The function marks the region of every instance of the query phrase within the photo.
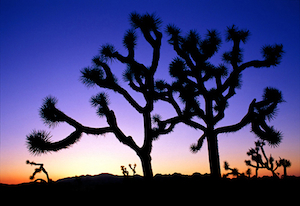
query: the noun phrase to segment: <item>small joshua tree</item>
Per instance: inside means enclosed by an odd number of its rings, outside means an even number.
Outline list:
[[[271,171],[274,177],[278,178],[277,174],[274,172],[281,166],[280,162],[276,161],[276,165],[274,165],[274,159],[270,154],[270,157],[268,158],[265,153],[263,146],[265,145],[264,141],[259,141],[259,140],[254,144],[256,145],[255,149],[251,148],[247,153],[248,156],[252,156],[251,157],[251,160],[250,160],[245,160],[246,165],[249,166],[256,168],[256,176],[255,174],[256,178],[258,174],[258,169],[262,169],[264,168]],[[257,164],[255,165],[254,165],[250,162],[253,161]],[[262,155],[264,156],[265,161],[263,161]],[[259,154],[260,151],[262,154]]]
[[[28,159],[26,162],[26,164],[34,165],[39,166],[41,167],[35,169],[34,173],[33,173],[31,177],[30,175],[30,179],[33,180],[36,174],[42,171],[43,172],[44,172],[47,178],[47,180],[48,184],[50,181],[49,176],[47,172],[43,166],[43,164],[41,163],[30,162]],[[35,182],[39,180],[43,182],[47,182],[45,180],[41,179],[37,179],[36,181],[35,179]]]
[[[248,177],[249,179],[251,175],[251,173],[252,173],[250,168],[248,168],[246,172],[246,173]]]
[[[284,171],[283,177],[285,177],[283,178],[287,177],[287,173],[286,169],[287,167],[291,167],[291,162],[289,160],[283,159],[280,158],[279,163],[282,167],[283,165]]]
[[[132,168],[131,164],[129,164],[130,169],[133,171],[133,177],[136,173],[136,169],[135,171],[136,165],[135,163]]]
[[[227,175],[232,175],[237,177],[242,174],[240,173],[239,173],[237,168],[233,168],[233,169],[229,167],[228,161],[227,163],[225,160],[224,164],[224,168],[225,170],[229,170],[232,171],[228,173],[223,175],[225,177],[229,176]]]
[[[223,175],[224,178],[225,176],[225,178],[229,176],[227,175],[232,175],[236,177],[246,177],[245,174],[245,173],[240,173],[237,168],[230,168],[229,164],[227,164],[229,163],[225,161],[224,164],[224,168],[225,170],[229,170],[232,171],[228,173]],[[249,169],[251,168],[247,169],[246,173],[248,177],[249,179],[251,174],[251,169]]]
[[[122,172],[125,177],[128,176],[129,172],[127,170],[125,166],[121,166],[121,168]]]

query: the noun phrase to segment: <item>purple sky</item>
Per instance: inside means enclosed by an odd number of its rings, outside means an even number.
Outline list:
[[[84,125],[99,127],[106,126],[106,120],[97,118],[95,109],[90,106],[89,98],[104,89],[88,88],[79,81],[81,68],[91,65],[91,60],[98,52],[101,45],[108,43],[113,44],[121,53],[125,51],[122,45],[122,39],[126,30],[130,28],[128,17],[131,12],[135,11],[141,14],[155,12],[163,21],[161,32],[168,23],[173,23],[186,32],[195,28],[203,38],[207,29],[217,29],[221,34],[223,40],[220,52],[213,57],[211,62],[217,65],[221,60],[220,55],[231,48],[231,43],[225,42],[225,28],[234,24],[241,28],[249,29],[251,33],[248,43],[241,46],[244,50],[244,61],[261,59],[261,47],[267,44],[283,43],[285,53],[279,67],[258,69],[250,68],[244,72],[242,89],[230,100],[224,119],[218,126],[236,123],[243,117],[253,98],[260,99],[264,88],[268,86],[275,87],[282,91],[285,103],[280,104],[277,118],[270,123],[283,132],[284,136],[281,145],[277,148],[266,148],[267,152],[272,154],[275,159],[284,158],[292,161],[291,174],[300,175],[300,57],[300,30],[299,1],[295,0],[209,1],[162,1],[126,1],[54,0],[50,1],[14,0],[1,0],[0,13],[1,28],[0,35],[1,102],[0,181],[6,183],[28,181],[33,168],[25,164],[26,159],[44,163],[53,179],[84,174],[97,174],[103,172],[121,174],[120,166],[137,163],[137,173],[142,174],[141,164],[134,152],[120,143],[112,134],[104,137],[83,136],[80,142],[66,150],[36,157],[29,154],[25,142],[26,136],[34,129],[45,129],[52,132],[53,140],[63,139],[74,129],[64,123],[53,129],[45,126],[39,116],[38,111],[42,103],[42,99],[50,94],[58,98],[57,107]],[[162,136],[153,144],[152,161],[154,174],[180,172],[186,174],[209,172],[206,141],[198,154],[192,154],[189,150],[189,146],[196,142],[201,133],[183,125],[178,125],[172,134]],[[219,135],[219,144],[221,164],[226,160],[234,167],[238,167],[242,172],[247,169],[243,161],[248,158],[246,153],[250,147],[254,147],[255,136],[247,126],[236,134]],[[133,110],[128,103],[116,94],[108,91],[112,108],[115,112],[120,126],[126,135],[130,135],[141,145],[143,129],[140,115]],[[171,81],[168,75],[168,65],[176,55],[167,41],[167,35],[163,33],[161,57],[156,78]],[[148,66],[151,60],[151,49],[138,31],[137,59]],[[175,111],[158,102],[154,113],[159,113],[164,118],[171,117]],[[125,87],[122,76],[125,66],[114,61],[111,66],[120,83]],[[131,91],[138,101],[143,101]]]

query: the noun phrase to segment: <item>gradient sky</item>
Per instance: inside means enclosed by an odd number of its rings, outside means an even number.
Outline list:
[[[90,97],[104,90],[99,88],[88,88],[79,81],[81,68],[91,65],[91,60],[98,52],[101,44],[112,43],[121,53],[125,51],[122,45],[122,39],[125,32],[130,26],[128,19],[129,13],[135,11],[141,14],[155,12],[163,21],[161,32],[168,23],[174,23],[185,32],[195,28],[203,37],[208,29],[216,29],[221,33],[223,42],[219,53],[212,59],[212,63],[218,64],[222,53],[230,49],[231,44],[224,41],[226,27],[234,24],[241,28],[249,29],[251,33],[249,41],[243,46],[245,61],[261,59],[261,47],[267,44],[282,43],[285,51],[282,62],[278,67],[257,69],[249,68],[244,72],[242,89],[229,101],[229,107],[226,111],[225,117],[218,126],[233,124],[239,121],[245,114],[253,98],[260,100],[265,87],[270,86],[280,89],[286,102],[279,105],[279,109],[276,119],[269,123],[283,132],[283,140],[279,147],[275,148],[266,147],[266,152],[276,159],[283,158],[291,160],[293,166],[287,170],[289,175],[300,175],[300,41],[299,0],[273,0],[211,1],[145,0],[134,1],[114,0],[105,1],[77,0],[1,0],[0,62],[1,74],[1,112],[0,183],[14,183],[27,182],[35,167],[24,164],[26,160],[42,162],[53,180],[69,176],[104,173],[121,174],[120,166],[137,163],[137,174],[142,175],[141,163],[134,151],[122,144],[111,134],[96,137],[84,135],[79,142],[68,149],[39,156],[32,156],[25,147],[26,136],[34,129],[44,129],[51,132],[54,141],[60,140],[70,134],[73,128],[64,123],[52,129],[44,125],[38,113],[44,97],[52,95],[58,98],[57,107],[68,115],[87,126],[101,127],[107,125],[105,118],[100,119],[89,103]],[[193,154],[189,151],[190,145],[196,142],[202,133],[181,124],[170,134],[162,136],[153,144],[152,165],[154,173],[170,174],[177,172],[185,174],[202,173],[209,173],[209,167],[206,140],[200,152]],[[237,132],[219,136],[219,147],[221,166],[226,159],[232,167],[237,167],[242,173],[248,169],[243,160],[250,158],[245,154],[257,139],[248,126]],[[108,91],[110,98],[110,108],[115,111],[119,125],[126,135],[131,135],[140,146],[143,140],[143,129],[141,116],[131,108],[129,104],[117,94]],[[167,35],[163,33],[161,57],[156,78],[171,81],[168,75],[168,65],[176,55],[167,41]],[[138,32],[137,59],[148,66],[151,61],[151,49]],[[171,117],[175,111],[158,102],[154,113],[159,113],[164,118]],[[125,66],[114,61],[110,66],[125,88],[122,76]],[[270,171],[259,170],[260,175],[271,175]],[[276,172],[283,173],[283,169],[279,168]],[[139,96],[132,93],[141,103]],[[43,173],[36,176],[43,178]]]

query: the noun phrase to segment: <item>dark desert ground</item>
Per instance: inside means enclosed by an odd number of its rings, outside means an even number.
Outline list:
[[[196,173],[190,176],[177,173],[170,175],[165,175],[157,174],[151,182],[145,182],[142,176],[137,175],[124,177],[105,173],[93,176],[88,175],[64,178],[59,180],[48,183],[42,182],[31,182],[13,185],[4,184],[0,184],[0,188],[2,199],[6,199],[15,202],[21,201],[22,203],[35,201],[40,202],[50,202],[57,203],[58,201],[75,202],[84,200],[85,201],[108,201],[111,203],[120,203],[127,202],[126,198],[131,201],[135,202],[144,199],[148,202],[165,203],[175,203],[180,200],[181,201],[199,204],[205,200],[227,203],[243,201],[246,202],[250,201],[256,204],[265,202],[269,205],[278,202],[292,203],[296,200],[299,194],[299,189],[300,177],[289,176],[284,179],[276,179],[266,176],[258,178],[222,178],[218,180],[211,179],[209,175]],[[12,198],[12,194],[16,199]]]

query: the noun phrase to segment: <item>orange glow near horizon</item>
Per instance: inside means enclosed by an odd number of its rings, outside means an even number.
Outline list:
[[[5,184],[17,184],[29,182],[33,181],[40,178],[46,180],[46,177],[44,173],[40,173],[36,175],[34,180],[29,180],[30,174],[31,176],[34,171],[34,167],[28,168],[22,168],[22,173],[16,172],[18,171],[12,172],[2,173],[0,176],[0,183]],[[122,176],[121,170],[116,169],[115,171],[111,170],[112,171],[106,172],[105,171],[98,173],[100,172],[93,171],[85,173],[80,173],[75,171],[71,172],[63,171],[65,172],[59,173],[49,173],[53,170],[50,168],[46,171],[48,172],[50,177],[53,181],[57,181],[59,179],[84,175],[92,175],[90,176],[97,175],[103,173],[109,173],[114,175],[118,175]],[[291,167],[287,169],[288,176],[289,175],[300,176],[300,171],[292,167]],[[272,176],[271,172],[265,169],[260,169],[258,175],[259,173],[259,177],[268,176]],[[162,172],[155,173],[155,167],[154,169],[154,175],[157,174],[172,174],[176,171],[172,172],[169,170],[161,170]],[[191,175],[196,172],[198,172],[202,174],[204,174],[207,172],[201,173],[201,171],[191,171],[189,172],[183,172],[180,174],[187,175]],[[283,168],[282,167],[275,170],[281,174],[279,175],[283,174]],[[239,168],[239,173],[240,172],[245,172],[247,168],[246,167],[244,171],[241,165],[241,167],[236,166]],[[127,170],[129,171],[129,175],[133,175],[129,167],[127,165]],[[251,178],[255,173],[255,169],[251,168],[252,173],[251,174]],[[225,171],[222,167],[222,175],[227,173],[227,171]],[[138,175],[142,175],[141,171],[136,172]],[[227,178],[233,178],[231,175]],[[175,173],[179,173],[181,172],[177,172]]]
[[[11,184],[16,184],[33,181],[28,178],[38,166],[32,166],[25,163],[26,159],[39,163],[43,163],[51,179],[55,181],[62,178],[86,175],[97,175],[103,173],[110,173],[116,175],[122,175],[120,167],[122,165],[126,166],[130,175],[132,174],[128,164],[137,164],[136,170],[138,175],[143,175],[140,161],[133,151],[121,144],[116,140],[105,144],[106,139],[98,140],[100,138],[94,138],[87,136],[71,148],[40,156],[33,156],[26,152],[10,159],[1,162],[1,168],[9,168],[9,170],[0,169],[0,183]],[[187,175],[191,175],[196,172],[203,174],[209,173],[209,167],[206,142],[203,147],[198,154],[193,154],[188,150],[176,152],[176,148],[167,148],[162,151],[163,145],[168,143],[173,138],[171,137],[155,142],[152,154],[152,165],[154,174],[168,174],[179,173]],[[220,150],[221,163],[220,161],[222,174],[227,173],[223,167],[224,161],[228,161],[231,168],[238,168],[239,172],[245,172],[249,168],[245,165],[244,160],[249,158],[247,155],[237,156],[228,152],[224,153],[224,149]],[[283,158],[291,159],[292,165],[287,171],[288,175],[300,176],[300,172],[299,167],[300,163],[296,156],[292,156],[279,152]],[[275,160],[279,160],[277,149],[266,148],[267,156],[271,153]],[[271,172],[265,169],[259,169],[259,176],[272,176]],[[35,179],[39,178],[46,179],[45,173],[38,173]],[[284,172],[282,167],[276,170],[281,176]],[[255,168],[251,168],[252,176],[255,174]],[[177,145],[180,143],[174,143]]]

